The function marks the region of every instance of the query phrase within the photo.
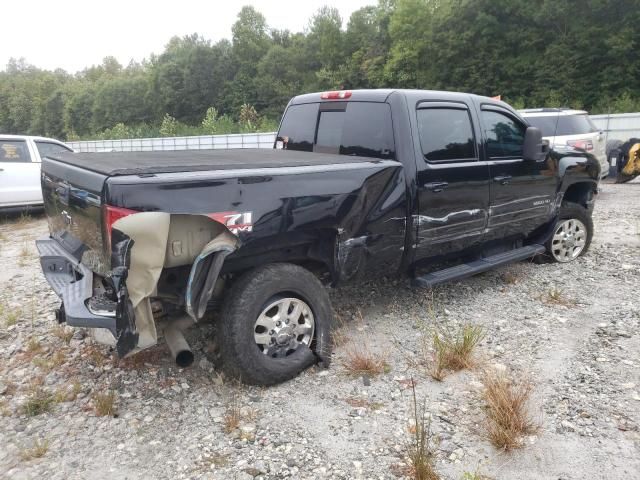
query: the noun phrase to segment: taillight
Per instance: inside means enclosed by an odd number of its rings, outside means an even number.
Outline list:
[[[588,151],[592,151],[594,149],[593,144],[591,140],[567,140],[567,145],[580,149]]]
[[[110,242],[112,232],[113,224],[118,220],[132,214],[139,213],[138,211],[108,205],[104,205],[104,218],[105,228],[107,236],[107,240]]]
[[[336,100],[343,99],[347,99],[351,97],[352,93],[351,91],[347,91],[343,90],[341,91],[337,91],[323,92],[321,95],[321,99]]]

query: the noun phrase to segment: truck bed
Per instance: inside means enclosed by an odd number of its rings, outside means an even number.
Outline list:
[[[108,176],[132,175],[232,169],[288,167],[310,166],[379,161],[378,159],[362,157],[294,151],[262,149],[221,149],[217,150],[157,151],[141,152],[70,153],[60,153],[48,158],[84,169]]]

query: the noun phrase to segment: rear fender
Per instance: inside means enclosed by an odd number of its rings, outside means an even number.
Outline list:
[[[188,215],[159,212],[139,212],[122,218],[114,222],[112,230],[112,269],[107,276],[117,297],[116,322],[116,342],[118,354],[123,356],[135,350],[149,347],[157,343],[157,333],[150,302],[157,289],[157,283],[164,268],[193,264],[189,280],[186,301],[187,311],[194,320],[201,318],[215,286],[221,268],[226,256],[238,248],[238,239],[223,225],[205,215]]]

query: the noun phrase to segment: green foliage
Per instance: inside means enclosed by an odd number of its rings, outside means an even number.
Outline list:
[[[201,124],[203,130],[208,134],[215,134],[219,132],[217,132],[218,126],[218,110],[214,107],[209,107]]]
[[[30,65],[23,59],[11,59],[0,75],[0,132],[36,134],[70,139],[231,133],[275,128],[288,99],[299,93],[329,89],[405,87],[467,91],[487,95],[499,95],[517,107],[566,106],[585,108],[595,113],[640,112],[640,54],[639,41],[640,5],[637,0],[585,0],[579,7],[567,0],[379,0],[377,4],[358,9],[345,23],[335,8],[323,7],[312,16],[303,34],[269,29],[264,16],[250,5],[242,8],[232,28],[232,39],[213,43],[197,34],[171,38],[162,52],[144,61],[123,66],[112,56],[72,76],[62,70],[44,71]]]
[[[167,113],[164,117],[159,131],[161,136],[168,137],[176,136],[178,131],[178,123],[176,119]]]

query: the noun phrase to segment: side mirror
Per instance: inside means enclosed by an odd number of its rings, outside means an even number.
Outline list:
[[[530,126],[526,129],[525,134],[523,148],[523,158],[527,161],[541,161],[545,158],[549,148],[548,143],[543,142],[542,133],[537,127]]]

